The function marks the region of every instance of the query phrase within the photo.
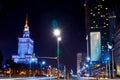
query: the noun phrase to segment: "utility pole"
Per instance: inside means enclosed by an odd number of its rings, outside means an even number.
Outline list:
[[[112,47],[112,77],[114,78],[115,77],[114,74],[114,58],[113,51],[114,49]]]
[[[89,57],[89,47],[88,34],[88,1],[86,0],[85,1],[84,5],[85,9],[85,24],[86,34],[87,46],[87,57]]]

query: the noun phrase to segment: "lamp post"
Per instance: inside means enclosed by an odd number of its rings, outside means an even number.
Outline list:
[[[110,58],[109,56],[108,65],[108,69],[109,67],[108,73],[108,77],[111,78],[111,74],[110,63]],[[110,56],[110,51],[111,47],[108,43],[108,50]]]
[[[61,37],[57,37],[57,63],[58,65],[57,66],[59,70],[59,53],[60,55],[59,43],[61,41]]]
[[[108,61],[106,59],[106,77],[108,77],[108,68],[107,70]]]
[[[88,73],[89,75],[88,76],[92,75],[91,74],[90,67],[91,69],[91,63],[90,65],[91,61],[90,57],[87,57],[87,60],[88,66],[85,67],[88,67]]]
[[[113,46],[108,44],[108,48],[111,50],[112,62],[112,76],[114,79],[114,59],[113,50],[114,50]]]
[[[60,29],[56,28],[58,29],[54,29],[53,33],[57,38],[57,67],[59,70],[59,53],[60,55],[59,47],[59,43],[61,40],[61,36],[60,38],[61,33]]]
[[[59,80],[59,52],[60,54],[59,47],[59,42],[61,41],[61,37],[59,36],[61,36],[61,32],[60,29],[56,28],[58,29],[54,29],[53,33],[57,38],[57,62],[58,74],[58,78],[57,79]]]
[[[114,58],[113,51],[114,49],[112,47],[112,77],[114,78],[115,77],[114,72]]]

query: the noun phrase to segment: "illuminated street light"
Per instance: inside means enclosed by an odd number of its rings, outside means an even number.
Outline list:
[[[60,36],[61,32],[59,29],[54,29],[53,33],[56,37]]]
[[[113,57],[113,50],[114,50],[113,45],[108,44],[108,49],[110,53],[110,50],[111,50],[111,55],[112,57],[111,57],[112,58],[112,77],[114,78],[114,57]],[[109,73],[110,73],[110,68],[109,68]],[[109,66],[110,66],[110,62],[109,62]],[[109,74],[110,76],[111,74]],[[111,76],[110,77],[111,77]]]
[[[47,63],[44,61],[42,61],[42,65],[45,65]]]
[[[51,65],[47,66],[50,68],[51,68]]]
[[[89,62],[90,61],[90,57],[87,57],[87,61]]]
[[[62,40],[61,37],[58,37],[57,40],[60,41]]]
[[[56,28],[58,29],[54,29],[53,33],[57,38],[57,66],[59,70],[59,51],[60,53],[59,48],[59,42],[61,41],[61,37],[59,36],[61,36],[61,32],[60,29]]]

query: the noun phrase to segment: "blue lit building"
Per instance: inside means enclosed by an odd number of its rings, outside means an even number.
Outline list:
[[[24,28],[23,37],[19,38],[18,39],[18,55],[13,55],[12,58],[14,61],[14,62],[19,63],[28,63],[33,61],[37,63],[37,58],[35,58],[35,54],[33,54],[34,48],[34,42],[30,37],[30,33],[28,23],[28,18],[26,15],[26,22]]]

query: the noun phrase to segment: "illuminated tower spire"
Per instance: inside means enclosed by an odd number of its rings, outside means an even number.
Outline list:
[[[26,19],[24,28],[24,32],[23,37],[30,37],[30,35],[28,23],[28,15],[26,15]]]
[[[24,31],[29,31],[28,20],[28,15],[26,15],[26,19],[24,29]]]
[[[25,27],[24,25],[25,28],[28,27],[28,15],[26,15],[26,16]]]

